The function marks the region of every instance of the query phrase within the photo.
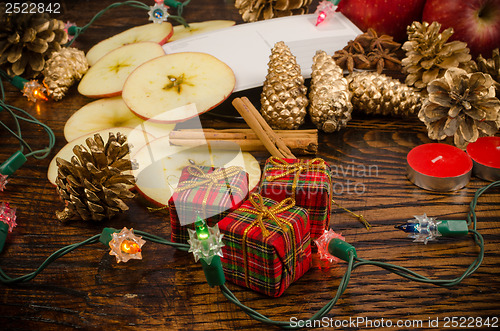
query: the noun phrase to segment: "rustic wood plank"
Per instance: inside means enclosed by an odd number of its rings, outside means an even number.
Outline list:
[[[202,269],[189,254],[149,242],[144,245],[144,260],[117,264],[104,245],[97,244],[81,248],[56,261],[30,283],[16,286],[0,285],[0,324],[4,330],[140,329],[185,329],[208,330],[263,329],[264,325],[253,320],[224,298],[219,289],[206,285]],[[374,228],[368,232],[358,221],[340,208],[334,208],[331,226],[355,246],[360,257],[402,265],[431,277],[457,277],[473,260],[478,252],[471,239],[445,239],[426,245],[413,243],[401,232],[394,229],[395,224],[422,213],[445,218],[464,218],[474,191],[488,183],[475,178],[462,190],[450,194],[424,191],[411,184],[406,177],[405,156],[412,147],[429,142],[423,125],[416,119],[401,119],[385,117],[368,117],[356,112],[346,129],[336,133],[320,135],[318,156],[328,161],[335,170],[335,199],[343,206],[364,215]],[[131,200],[129,212],[104,223],[72,222],[64,225],[55,220],[54,211],[63,207],[54,188],[45,177],[50,158],[64,145],[63,129],[65,121],[78,109],[92,100],[78,94],[74,86],[62,101],[44,103],[34,106],[6,83],[6,98],[9,103],[27,110],[54,129],[57,138],[56,147],[48,159],[38,161],[31,159],[11,179],[6,190],[0,193],[0,200],[10,202],[17,210],[19,226],[9,236],[4,250],[0,255],[0,265],[7,274],[16,276],[33,271],[50,254],[63,246],[83,240],[100,232],[104,226],[119,228],[125,226],[168,237],[170,232],[169,218],[165,213],[148,211],[141,199]],[[444,288],[407,281],[372,266],[354,270],[348,289],[328,316],[336,321],[360,318],[410,321],[422,320],[427,329],[429,319],[439,318],[441,328],[445,317],[498,317],[500,306],[500,283],[498,279],[500,260],[500,227],[498,222],[500,195],[497,189],[482,197],[477,208],[478,228],[484,236],[486,246],[484,264],[458,287]],[[345,263],[326,270],[315,255],[313,268],[279,298],[272,299],[231,284],[227,285],[241,301],[274,319],[287,320],[293,316],[302,319],[308,318],[332,298],[345,270]],[[135,9],[122,7],[104,15],[74,45],[86,51],[98,41],[136,25],[148,23],[147,18]],[[201,2],[194,1],[183,11],[187,20],[231,19],[241,23],[241,17],[230,1],[208,0]],[[98,11],[114,1],[109,0],[67,1],[62,1],[61,19],[84,24]],[[0,160],[4,160],[19,147],[17,141],[2,129],[0,133]],[[41,128],[26,126],[23,136],[37,149],[47,144]],[[201,118],[208,128],[244,127],[241,122],[228,122],[205,113]],[[258,88],[234,96],[247,96],[258,107]],[[230,98],[215,111],[231,113]],[[4,112],[0,112],[0,120],[12,124]],[[267,154],[256,154],[262,165]],[[151,6],[154,1],[142,1]]]

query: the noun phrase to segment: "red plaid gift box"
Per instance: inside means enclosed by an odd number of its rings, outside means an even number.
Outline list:
[[[224,242],[222,262],[225,275],[228,281],[274,297],[280,296],[290,284],[300,278],[311,266],[311,252],[309,226],[307,210],[295,206],[293,199],[289,198],[279,202],[266,198],[254,193],[242,206],[230,214],[218,223],[219,229],[224,235]]]
[[[186,243],[189,238],[188,228],[194,229],[194,222],[198,213],[204,218],[209,226],[214,226],[229,213],[239,207],[248,196],[248,174],[239,167],[219,168],[191,165],[184,168],[181,174],[177,188],[168,203],[170,213],[171,225],[171,242]]]
[[[323,159],[317,158],[310,160],[288,159],[283,159],[275,157],[270,157],[266,162],[263,173],[263,177],[260,189],[260,194],[265,197],[278,201],[291,197],[295,199],[296,205],[304,208],[308,210],[310,223],[311,235],[311,239],[315,239],[321,236],[329,224],[331,208],[332,180],[331,169]]]

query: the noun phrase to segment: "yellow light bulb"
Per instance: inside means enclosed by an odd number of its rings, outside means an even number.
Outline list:
[[[120,246],[121,251],[124,253],[129,254],[135,254],[142,251],[139,245],[135,242],[131,240],[126,239],[124,240],[123,240]]]
[[[33,95],[35,98],[36,99],[47,101],[48,99],[43,92],[39,89],[36,89],[33,91]]]

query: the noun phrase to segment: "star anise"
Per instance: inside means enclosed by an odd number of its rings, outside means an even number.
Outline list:
[[[374,30],[370,28],[369,31],[372,36],[373,34],[373,37],[372,41],[370,45],[370,49],[373,50],[378,49],[382,50],[387,49],[390,51],[395,51],[401,47],[400,43],[394,41],[392,36],[386,35],[377,36],[377,34]]]
[[[339,51],[335,52],[333,57],[337,64],[342,68],[352,72],[354,68],[359,69],[376,69],[378,73],[382,72],[384,68],[391,70],[401,70],[401,64],[400,57],[396,52],[402,45],[394,41],[392,36],[384,35],[378,36],[374,29],[369,28],[367,32],[359,35],[353,40],[349,41],[346,47]]]
[[[382,49],[376,48],[368,54],[368,58],[372,68],[376,68],[377,72],[381,74],[384,69],[399,71],[401,70],[401,61],[396,54],[391,52],[389,48]]]
[[[333,57],[338,66],[349,71],[349,72],[353,72],[354,68],[363,69],[367,69],[371,66],[370,62],[365,54],[352,53],[344,49],[342,50],[336,51]]]

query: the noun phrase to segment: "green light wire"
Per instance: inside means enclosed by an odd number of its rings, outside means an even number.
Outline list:
[[[456,278],[448,279],[430,279],[407,268],[383,262],[372,261],[354,257],[350,253],[347,269],[339,284],[335,297],[315,314],[307,320],[304,320],[304,326],[308,321],[319,320],[327,314],[333,307],[347,287],[352,271],[357,268],[366,265],[372,265],[389,271],[395,274],[413,281],[443,286],[447,287],[457,285],[467,277],[473,274],[480,266],[484,258],[484,240],[482,236],[476,229],[477,221],[477,217],[475,211],[479,197],[485,192],[491,188],[500,187],[500,180],[490,184],[477,190],[470,204],[470,209],[467,217],[469,226],[472,224],[473,228],[468,230],[474,237],[474,241],[480,248],[477,257],[466,270],[463,274]],[[272,320],[240,302],[226,286],[222,285],[220,288],[224,296],[231,302],[241,308],[244,312],[257,321],[287,329],[292,328],[302,328],[298,326],[292,326],[290,322]]]
[[[500,186],[500,180],[490,184],[477,190],[470,204],[470,209],[468,215],[468,223],[474,227],[468,231],[474,236],[474,240],[480,249],[477,257],[466,270],[463,274],[458,277],[450,279],[430,279],[418,273],[406,268],[388,263],[367,260],[356,257],[350,251],[346,271],[340,281],[335,296],[323,307],[307,320],[303,322],[310,321],[319,320],[328,314],[348,287],[348,284],[353,270],[361,266],[370,265],[381,268],[413,281],[443,286],[453,286],[458,284],[477,270],[481,264],[484,257],[484,240],[481,234],[476,230],[477,218],[475,211],[479,197],[488,190]],[[64,247],[60,249],[51,255],[33,272],[16,278],[12,278],[6,275],[0,267],[0,282],[7,284],[15,284],[30,281],[51,263],[57,259],[74,250],[85,245],[99,242],[100,233],[84,241]],[[301,328],[298,326],[292,326],[290,321],[276,321],[271,319],[242,303],[229,289],[226,285],[221,285],[220,289],[223,295],[231,302],[242,309],[247,315],[256,320],[263,323],[276,326],[287,329],[292,328]],[[150,241],[161,244],[171,246],[183,251],[188,251],[190,244],[173,243],[161,237],[141,231],[133,231],[135,233]]]
[[[31,156],[37,159],[45,159],[50,153],[55,144],[55,135],[51,128],[37,119],[33,116],[21,108],[10,105],[5,102],[5,92],[2,79],[0,77],[0,111],[5,110],[9,113],[14,120],[15,126],[15,130],[13,130],[0,120],[0,125],[2,126],[20,142],[20,151],[23,152],[25,146],[28,150],[28,153],[23,153],[26,158]],[[49,141],[48,145],[44,148],[37,150],[33,150],[29,144],[22,138],[21,126],[19,120],[40,126],[46,131]],[[11,79],[4,71],[0,69],[0,76],[7,79],[10,83]],[[25,116],[22,116],[16,113],[20,113]]]
[[[97,13],[87,24],[82,27],[74,27],[73,39],[66,44],[67,47],[71,46],[76,39],[83,33],[98,19],[105,13],[109,10],[120,6],[125,5],[135,8],[141,9],[149,11],[151,7],[139,1],[129,0],[130,1],[118,2],[114,3],[108,6]],[[179,3],[177,7],[178,16],[172,15],[167,16],[173,19],[186,27],[190,27],[187,23],[182,17],[183,8],[192,0],[188,0],[183,3]]]

